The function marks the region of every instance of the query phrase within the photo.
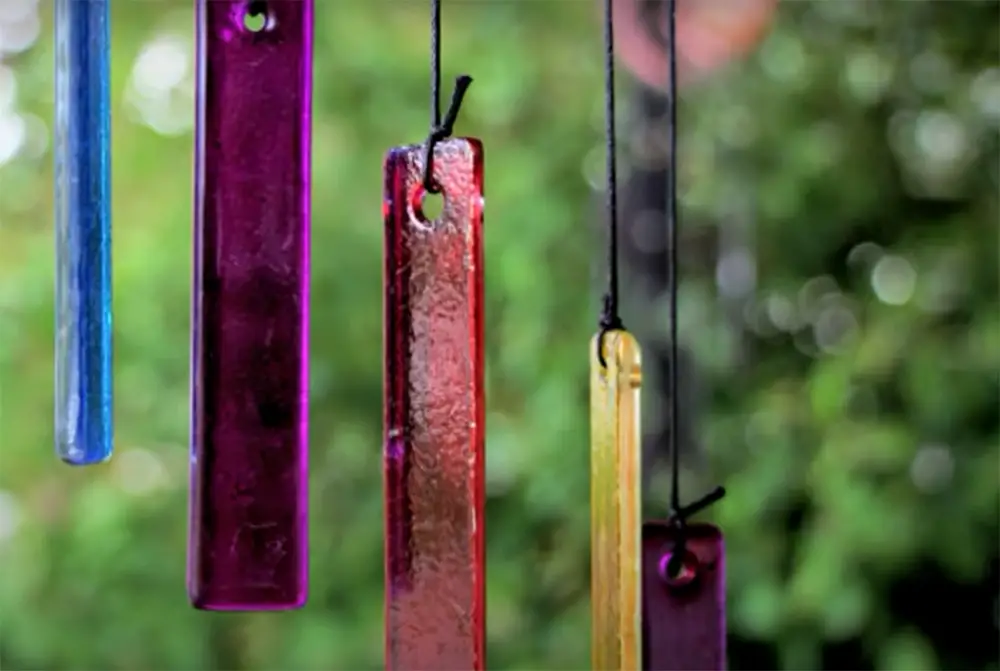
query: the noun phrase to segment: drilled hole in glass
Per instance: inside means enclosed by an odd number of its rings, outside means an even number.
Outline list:
[[[670,587],[681,587],[691,584],[698,577],[699,563],[698,559],[691,551],[685,551],[682,556],[669,552],[663,555],[658,566],[660,576]]]
[[[267,3],[263,0],[253,0],[247,4],[243,20],[244,27],[249,31],[255,33],[263,31],[268,26],[268,12]]]
[[[411,203],[414,216],[422,223],[430,223],[437,220],[443,214],[444,210],[445,201],[443,193],[438,193],[428,192],[421,186],[416,189]]]

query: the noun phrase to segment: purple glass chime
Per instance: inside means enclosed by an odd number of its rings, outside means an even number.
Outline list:
[[[644,669],[651,671],[724,671],[726,667],[726,631],[724,546],[722,534],[716,527],[706,524],[693,524],[682,529],[669,522],[646,522],[642,530],[642,617]]]
[[[280,610],[301,607],[306,602],[308,581],[307,494],[308,311],[310,204],[310,146],[313,0],[197,0],[198,62],[193,373],[193,420],[188,589],[194,607],[207,610]]]

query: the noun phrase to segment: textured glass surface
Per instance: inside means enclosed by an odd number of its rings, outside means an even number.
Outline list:
[[[640,485],[640,410],[641,362],[639,346],[633,337],[625,331],[611,331],[603,338],[603,352],[607,367],[602,366],[597,357],[597,337],[591,343],[591,425],[592,668],[610,671],[636,671],[640,660],[640,601],[639,562],[641,498]]]
[[[55,162],[55,304],[55,448],[59,457],[72,465],[101,463],[111,456],[113,443],[112,424],[112,377],[110,163],[109,54],[109,0],[56,0],[54,7],[56,55],[54,148]]]
[[[301,607],[307,598],[308,370],[309,204],[312,0],[268,0],[265,28],[255,33],[244,27],[245,2],[202,0],[198,4],[198,87],[193,372],[193,421],[188,590],[195,607],[212,610],[274,610]]]
[[[661,671],[724,671],[726,667],[726,631],[724,545],[721,533],[716,527],[705,524],[690,525],[688,529],[684,567],[675,580],[667,580],[667,566],[676,537],[676,530],[666,522],[649,522],[642,526],[643,570],[643,629],[645,658],[643,668]]]
[[[415,146],[391,149],[385,161],[384,215],[385,219],[385,442],[384,447],[386,514],[386,668],[400,671],[484,669],[484,459],[482,177],[482,147],[477,140],[451,139],[436,146],[433,177],[443,190],[444,208],[437,220],[425,221],[420,213],[423,147]]]

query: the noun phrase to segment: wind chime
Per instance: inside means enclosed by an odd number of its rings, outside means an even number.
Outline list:
[[[194,607],[207,610],[283,610],[304,606],[308,589],[307,485],[310,169],[313,0],[196,0],[198,77],[195,167],[195,266],[193,295],[191,484],[187,590]],[[441,116],[441,0],[431,0],[431,124],[425,142],[391,149],[384,162],[384,297],[385,666],[389,669],[485,669],[483,286],[483,148],[479,139],[450,137],[471,77],[458,77],[447,113]],[[688,518],[723,496],[721,488],[687,507],[679,503],[676,365],[669,379],[673,465],[672,514],[668,521],[642,523],[639,410],[642,377],[640,348],[619,317],[613,0],[604,0],[609,282],[598,332],[591,344],[592,665],[596,670],[719,670],[725,667],[724,555],[721,534],[713,526],[688,524]],[[108,165],[108,2],[57,0],[57,452],[74,465],[104,462],[111,454],[110,295]],[[676,0],[668,0],[670,170],[668,189],[671,337],[673,361],[677,356]],[[440,216],[427,217],[424,200],[437,196],[444,202]]]

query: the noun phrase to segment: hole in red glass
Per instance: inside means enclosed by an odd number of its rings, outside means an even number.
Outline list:
[[[698,576],[699,562],[696,556],[690,551],[685,551],[682,559],[671,552],[665,553],[661,558],[658,568],[661,577],[670,587],[681,587],[691,584]]]
[[[269,23],[268,10],[267,4],[265,0],[252,0],[247,4],[243,19],[243,25],[249,31],[255,33],[260,32],[267,28]]]
[[[422,223],[428,224],[438,219],[442,214],[444,210],[444,198],[443,193],[434,193],[426,191],[422,186],[418,186],[414,193],[411,202],[412,210],[416,219]]]

